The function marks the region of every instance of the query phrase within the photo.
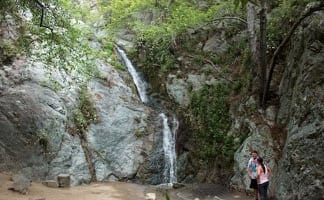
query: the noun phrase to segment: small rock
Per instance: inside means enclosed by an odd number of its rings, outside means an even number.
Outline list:
[[[201,200],[199,198],[195,198],[194,200]]]
[[[16,191],[21,193],[22,194],[27,194],[29,189],[30,184],[31,186],[31,181],[26,177],[23,175],[14,175],[12,178],[13,182],[14,182],[12,186],[13,187],[7,188],[10,190]]]
[[[70,187],[70,175],[66,174],[59,174],[57,178],[58,187]]]
[[[47,181],[43,181],[42,184],[48,187],[57,188],[58,186],[57,182],[54,180],[45,180]]]
[[[186,186],[184,184],[180,183],[173,183],[172,186],[175,190],[176,189]]]
[[[154,193],[146,193],[145,198],[145,200],[156,200],[156,194]]]

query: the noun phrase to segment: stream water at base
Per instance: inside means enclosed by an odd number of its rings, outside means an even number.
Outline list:
[[[177,182],[176,169],[176,153],[175,149],[176,139],[176,134],[178,129],[179,123],[175,115],[170,120],[164,112],[162,112],[158,115],[162,123],[163,146],[164,162],[164,168],[162,173],[163,177],[160,184],[163,183],[168,184],[172,184]],[[116,47],[119,54],[124,64],[127,68],[133,80],[138,92],[139,97],[143,103],[148,104],[150,99],[147,95],[147,84],[145,81],[128,58],[124,50],[123,50],[118,47]]]

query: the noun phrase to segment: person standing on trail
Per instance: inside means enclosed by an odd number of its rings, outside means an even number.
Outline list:
[[[250,186],[251,189],[254,189],[255,199],[258,200],[259,194],[258,190],[257,173],[258,164],[257,160],[258,156],[258,152],[255,150],[254,149],[251,153],[251,156],[253,156],[249,159],[247,169],[248,175],[251,181]]]
[[[267,192],[269,183],[269,179],[268,178],[271,174],[271,169],[263,163],[263,159],[260,157],[258,157],[257,160],[258,164],[257,173],[257,178],[259,191],[260,197],[261,200],[267,200]]]

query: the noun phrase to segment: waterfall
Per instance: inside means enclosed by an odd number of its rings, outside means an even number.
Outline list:
[[[177,182],[176,171],[176,152],[175,150],[176,134],[179,125],[178,121],[175,116],[169,126],[168,119],[164,113],[160,113],[158,116],[162,118],[163,130],[162,129],[163,137],[163,145],[164,161],[163,178],[163,182],[171,185]],[[141,78],[124,51],[117,47],[116,47],[118,52],[127,68],[137,88],[138,93],[142,102],[144,103],[148,103],[148,97],[146,93],[147,91],[147,83]]]
[[[177,182],[176,173],[176,157],[175,146],[176,134],[178,127],[178,122],[176,118],[174,116],[171,130],[168,123],[168,119],[164,113],[160,113],[162,114],[158,115],[162,118],[163,122],[163,146],[165,162],[164,170],[163,174],[165,179],[164,182],[169,183],[175,183]]]
[[[135,84],[140,98],[143,103],[147,103],[148,102],[148,98],[146,93],[147,91],[147,86],[146,82],[142,79],[140,77],[138,73],[135,68],[131,62],[128,58],[126,54],[123,50],[118,47],[116,47],[118,52],[127,68]]]

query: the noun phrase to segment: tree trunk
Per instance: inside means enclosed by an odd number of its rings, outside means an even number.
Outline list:
[[[259,100],[259,104],[261,108],[265,109],[265,105],[264,105],[262,100],[263,98],[263,92],[265,91],[266,79],[266,68],[267,70],[266,63],[266,38],[266,25],[267,21],[266,14],[266,0],[261,0],[260,20],[260,36],[259,47],[260,51],[259,56],[259,61],[260,79],[260,83]]]
[[[250,61],[251,65],[250,68],[254,83],[259,83],[259,77],[260,77],[257,72],[258,58],[257,39],[257,24],[256,26],[257,14],[256,7],[254,4],[250,3],[248,3],[247,6],[247,25],[249,41],[250,57]],[[259,84],[253,84],[252,87],[253,87],[252,90],[255,91],[255,88],[261,88],[257,85]]]
[[[161,1],[160,0],[156,0],[155,6],[159,8],[161,7]]]
[[[168,5],[168,9],[170,7],[172,3],[174,3],[175,0],[169,0]]]

